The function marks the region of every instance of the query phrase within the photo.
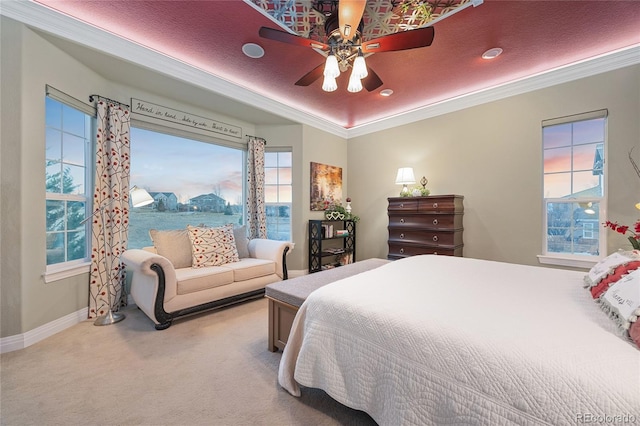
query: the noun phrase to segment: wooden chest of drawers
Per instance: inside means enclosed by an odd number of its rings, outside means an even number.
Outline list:
[[[463,196],[455,195],[442,195],[440,196],[416,197],[396,197],[388,198],[389,237],[388,242],[389,250],[388,259],[395,259],[422,254],[438,254],[456,256],[463,256]]]

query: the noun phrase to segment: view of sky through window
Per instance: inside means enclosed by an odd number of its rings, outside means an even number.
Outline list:
[[[131,128],[131,184],[145,189],[150,192],[169,192],[175,194],[179,203],[187,203],[189,199],[206,194],[214,193],[233,205],[242,205],[243,163],[243,151],[231,148],[137,128]]]

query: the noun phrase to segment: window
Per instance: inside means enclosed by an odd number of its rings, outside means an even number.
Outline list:
[[[244,220],[244,199],[243,195],[245,154],[246,150],[216,144],[136,127],[131,127],[131,173],[130,184],[146,189],[155,200],[153,204],[143,207],[130,209],[130,219],[128,248],[140,248],[153,245],[148,233],[150,229],[166,230],[175,229],[184,229],[188,225],[197,225],[220,226],[226,224],[242,225]]]
[[[46,195],[46,258],[47,270],[55,269],[82,264],[88,259],[87,226],[79,224],[87,215],[88,194],[91,190],[92,169],[90,165],[93,116],[51,97],[51,93],[56,93],[54,89],[47,88],[47,94],[45,107],[46,157],[45,173]],[[62,94],[55,98],[64,98]]]
[[[600,254],[605,252],[605,233],[600,233],[600,223],[604,221],[605,177],[606,111],[599,111],[564,118],[544,121],[542,125],[543,143],[543,180],[545,223],[544,255],[563,257],[584,257],[596,259]]]
[[[291,216],[292,194],[292,152],[265,152],[265,193],[267,224],[267,237],[271,239],[287,241],[291,241]]]

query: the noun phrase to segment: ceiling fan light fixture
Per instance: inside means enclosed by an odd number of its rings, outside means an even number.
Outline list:
[[[364,57],[362,53],[361,49],[358,49],[358,54],[354,61],[352,75],[353,77],[354,73],[356,77],[360,79],[367,77],[368,73]]]
[[[359,77],[355,75],[355,69],[351,74],[348,85],[347,90],[352,93],[355,93],[361,91],[363,87],[361,81]]]
[[[335,79],[340,75],[340,71],[338,62],[336,57],[332,49],[326,59],[323,75],[326,77],[331,77]]]
[[[337,90],[337,83],[335,77],[327,76],[325,75],[322,87],[322,91],[323,90],[327,92],[332,92],[336,90]]]

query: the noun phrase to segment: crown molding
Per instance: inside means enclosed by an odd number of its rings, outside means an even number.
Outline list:
[[[537,74],[486,89],[444,100],[443,101],[374,122],[361,125],[349,129],[347,138],[357,137],[434,117],[490,102],[568,82],[640,63],[640,45],[635,45],[591,58]]]
[[[1,14],[35,28],[89,47],[154,71],[192,84],[242,103],[322,130],[346,139],[361,136],[445,114],[467,108],[613,70],[640,63],[640,45],[635,45],[609,53],[486,89],[455,97],[393,116],[347,129],[328,120],[296,109],[223,79],[203,70],[88,24],[32,1],[2,0]]]
[[[312,126],[343,138],[347,137],[347,129],[321,117],[306,113],[264,96],[246,88],[235,84],[196,67],[86,23],[32,1],[2,0],[0,14],[16,20],[37,29],[91,48],[154,71],[198,86],[250,106],[261,109],[288,119]]]

